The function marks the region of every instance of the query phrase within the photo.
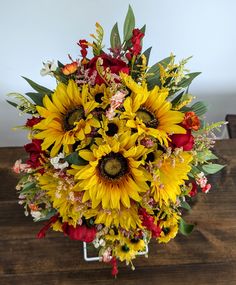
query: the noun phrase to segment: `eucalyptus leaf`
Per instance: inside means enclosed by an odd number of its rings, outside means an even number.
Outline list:
[[[118,24],[116,23],[113,27],[111,32],[110,39],[111,48],[113,48],[113,49],[121,47],[121,41],[118,28]]]
[[[194,227],[194,225],[192,224],[187,224],[181,217],[179,225],[179,229],[180,233],[182,233],[184,235],[188,235],[193,231]]]
[[[124,41],[128,41],[132,36],[133,29],[135,28],[135,17],[132,9],[130,5],[129,6],[128,11],[126,16],[123,29],[123,33]]]
[[[212,164],[203,165],[202,167],[203,171],[207,173],[208,174],[213,174],[219,171],[226,166],[224,165],[216,164],[210,163]]]
[[[40,85],[29,79],[25,77],[23,77],[29,84],[34,90],[43,95],[47,95],[45,94],[49,95],[53,93],[54,92],[49,89]]]
[[[181,204],[181,207],[187,210],[191,210],[191,208],[189,204],[185,201],[182,200],[180,206]]]
[[[36,183],[34,182],[29,182],[27,183],[26,183],[20,192],[22,194],[26,193],[33,189],[35,189]]]

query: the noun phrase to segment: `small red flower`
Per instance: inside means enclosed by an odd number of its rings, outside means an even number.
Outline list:
[[[140,210],[139,208],[139,215],[141,216],[142,224],[145,227],[150,231],[152,232],[152,237],[155,238],[159,237],[162,231],[158,224],[155,224],[154,221],[154,217],[148,214],[145,209],[141,208]]]
[[[28,118],[26,123],[25,126],[27,127],[31,127],[31,128],[35,125],[39,123],[42,119],[41,117],[33,117],[29,119]]]
[[[87,52],[88,46],[88,42],[84,39],[81,40],[80,39],[78,43],[77,43],[81,48],[81,50],[80,51],[83,58],[86,58],[88,51]]]
[[[205,187],[202,188],[202,192],[207,193],[208,193],[211,188],[211,184],[208,183]]]
[[[191,186],[191,191],[189,193],[190,196],[193,197],[197,195],[197,185],[195,181],[194,181],[190,183],[189,182],[189,186]]]
[[[199,130],[200,126],[200,122],[199,118],[195,113],[195,112],[190,111],[192,112],[186,112],[185,115],[183,122],[181,124],[185,129],[190,130],[191,130],[191,129],[195,131]]]
[[[25,151],[29,153],[30,157],[26,162],[30,167],[35,169],[36,168],[40,167],[42,165],[43,157],[42,159],[42,154],[44,153],[41,148],[41,146],[42,140],[34,139],[33,139],[31,143],[24,145]]]
[[[59,216],[59,214],[58,214],[54,215],[54,216],[50,218],[49,222],[41,229],[37,235],[37,238],[40,239],[45,237],[46,236],[46,232],[51,226],[53,224],[58,220]]]
[[[191,134],[191,131],[189,130],[188,129],[186,134],[174,134],[170,136],[171,141],[170,146],[174,148],[178,148],[182,147],[184,151],[188,151],[192,150],[194,143],[194,138]]]
[[[113,256],[110,262],[112,265],[112,275],[115,276],[118,274],[118,270],[117,261],[116,257]]]
[[[88,243],[93,241],[96,235],[96,231],[97,232],[95,227],[88,227],[85,225],[78,225],[75,227],[72,226],[67,224],[68,223],[64,223],[63,226],[63,230],[64,234],[69,236],[72,240],[78,240],[86,242],[88,242]]]

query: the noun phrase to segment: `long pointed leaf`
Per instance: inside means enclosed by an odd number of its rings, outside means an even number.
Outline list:
[[[130,5],[129,6],[128,11],[126,16],[123,29],[123,33],[124,41],[128,41],[132,36],[133,29],[135,28],[135,17],[132,9]]]
[[[118,28],[118,24],[116,23],[113,27],[111,32],[110,39],[111,48],[116,49],[114,48],[119,48],[121,45],[121,41]]]
[[[40,85],[29,79],[25,77],[23,77],[29,84],[33,89],[39,93],[44,94],[42,95],[47,95],[45,94],[49,95],[53,93],[54,92],[49,89]]]

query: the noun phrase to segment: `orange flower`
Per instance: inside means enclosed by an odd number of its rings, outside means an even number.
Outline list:
[[[192,112],[186,112],[185,115],[183,122],[182,121],[181,125],[188,130],[192,130],[191,129],[195,131],[199,130],[200,126],[200,121],[198,117],[195,113],[191,111]]]
[[[78,69],[78,65],[77,62],[73,62],[70,64],[66,64],[62,69],[63,74],[65,75],[69,75],[73,73]]]

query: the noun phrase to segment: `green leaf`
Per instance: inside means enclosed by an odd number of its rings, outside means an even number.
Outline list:
[[[140,30],[145,36],[146,26],[146,25],[144,25]]]
[[[181,204],[180,204],[182,208],[186,209],[187,210],[191,210],[191,208],[189,204],[185,201],[181,200]]]
[[[213,174],[219,171],[226,166],[224,165],[216,164],[210,163],[212,164],[203,165],[202,167],[203,171],[207,173],[208,174]]]
[[[34,90],[43,95],[50,95],[54,92],[49,89],[47,89],[47,88],[40,85],[29,79],[25,77],[23,77],[29,84]]]
[[[192,111],[194,111],[195,112],[197,116],[201,116],[205,114],[208,110],[208,108],[205,102],[200,101],[198,102],[197,102],[193,105],[191,107]]]
[[[179,225],[179,229],[180,233],[182,233],[184,235],[188,235],[193,231],[194,227],[194,225],[192,224],[187,224],[181,217]]]
[[[152,47],[149,47],[148,49],[143,52],[143,54],[146,58],[147,62],[147,66],[148,64],[150,55]]]
[[[66,66],[59,61],[57,61],[58,67],[60,68],[64,68],[62,67]]]
[[[83,159],[79,156],[77,152],[74,152],[72,153],[63,159],[66,161],[70,164],[81,165],[85,165],[89,163]]]
[[[189,86],[195,77],[196,77],[202,73],[200,72],[196,72],[192,73],[186,74],[188,77],[189,78],[185,78],[180,81],[178,85],[179,86],[183,88],[185,88]]]
[[[113,27],[111,32],[110,39],[111,48],[115,49],[116,48],[120,48],[121,46],[121,41],[118,28],[118,24],[116,23]]]
[[[33,189],[35,189],[36,183],[34,182],[29,182],[27,183],[26,183],[20,192],[22,194],[26,193]]]
[[[133,29],[135,28],[135,17],[132,9],[130,5],[129,6],[128,11],[126,16],[123,29],[123,33],[124,41],[128,41],[132,36]]]
[[[29,97],[35,104],[39,106],[43,106],[43,97],[46,96],[40,93],[29,92],[24,94]]]
[[[148,73],[153,74],[148,77],[147,76],[147,81],[148,89],[150,90],[154,88],[155,86],[156,85],[161,86],[160,77],[160,69],[159,65],[161,65],[165,68],[167,67],[173,57],[168,57],[164,59],[153,65],[147,72]]]
[[[14,102],[7,100],[6,99],[7,103],[8,103],[14,107],[17,108],[18,106],[19,105]]]

